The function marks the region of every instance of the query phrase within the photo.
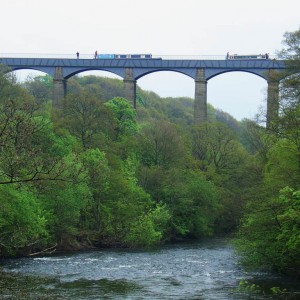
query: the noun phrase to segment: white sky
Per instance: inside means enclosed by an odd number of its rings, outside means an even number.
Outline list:
[[[88,0],[83,1],[59,0],[0,0],[1,17],[0,22],[0,53],[23,53],[72,54],[78,51],[83,54],[93,54],[96,50],[100,53],[150,53],[158,55],[224,55],[228,52],[244,54],[274,53],[282,48],[283,33],[298,30],[300,25],[300,0],[277,1],[273,0],[205,0]],[[215,77],[208,82],[208,102],[240,119],[253,117],[260,105],[265,106],[266,82],[257,76],[240,72],[232,72]],[[138,85],[144,89],[153,91],[162,96],[194,96],[194,84],[193,80],[181,74],[169,72],[157,72],[144,77],[138,81]],[[94,74],[109,76],[109,73],[99,72]]]

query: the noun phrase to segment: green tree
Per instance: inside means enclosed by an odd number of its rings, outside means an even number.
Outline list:
[[[123,135],[131,135],[136,133],[138,128],[137,129],[136,116],[136,112],[132,106],[129,101],[124,98],[118,97],[112,99],[105,103],[105,106],[109,108],[113,114],[115,122],[115,128],[116,140],[120,139]]]
[[[300,205],[300,193],[289,188],[284,188],[280,193],[279,197],[275,198],[264,199],[251,204],[250,213],[246,215],[240,228],[236,242],[237,247],[242,254],[243,260],[248,266],[259,268],[268,268],[283,272],[296,274],[300,266],[300,234],[299,217]]]
[[[293,32],[285,32],[283,44],[286,46],[280,53],[281,57],[285,59],[287,67],[286,71],[283,75],[286,77],[281,82],[280,95],[281,93],[280,102],[280,114],[275,129],[279,137],[287,139],[296,147],[298,163],[298,172],[300,175],[300,103],[300,29]]]
[[[148,247],[152,246],[160,242],[164,238],[166,229],[170,220],[170,214],[166,206],[167,205],[157,205],[156,207],[149,211],[145,214],[141,215],[132,225],[124,241],[130,246],[138,247],[136,246]]]
[[[74,76],[68,80],[68,93],[76,94],[83,91],[94,95],[98,97],[103,103],[115,97],[124,97],[125,95],[123,84],[122,80],[104,77],[94,76],[93,74],[88,76]]]
[[[20,182],[29,182],[45,180],[56,180],[60,179],[64,169],[64,165],[62,161],[63,151],[61,147],[59,153],[59,138],[54,135],[51,123],[47,118],[39,115],[39,107],[34,98],[18,85],[6,81],[2,84],[6,82],[10,92],[6,96],[1,93],[0,108],[0,151],[1,155],[0,162],[0,184],[10,184]]]
[[[238,150],[240,147],[237,142],[233,131],[226,126],[220,123],[208,123],[204,124],[195,126],[192,130],[192,146],[194,157],[202,162],[204,169],[208,167],[212,167],[215,172],[219,174],[226,172],[231,169],[235,168],[238,163],[239,157],[237,154]]]
[[[56,126],[66,128],[81,144],[84,149],[91,148],[97,146],[111,136],[114,128],[114,119],[108,108],[100,101],[98,97],[88,92],[83,91],[76,94],[70,94],[64,99],[63,106],[63,110],[59,113],[59,118],[56,122]]]
[[[148,194],[132,180],[124,177],[121,173],[115,171],[111,173],[108,189],[104,193],[104,200],[101,205],[101,226],[100,239],[103,243],[111,245],[114,244],[126,246],[148,246],[159,241],[163,235],[164,226],[157,223],[167,218],[167,212],[163,209],[157,211],[155,205]]]
[[[107,192],[109,188],[110,173],[111,171],[104,153],[97,149],[91,149],[82,153],[82,161],[84,166],[88,173],[88,184],[91,195],[91,197],[88,202],[87,206],[82,214],[84,227],[93,231],[101,232],[102,228],[101,229],[102,221],[101,223],[102,208],[105,201],[107,197]]]
[[[277,193],[278,191],[286,186],[299,187],[300,179],[299,167],[298,162],[298,150],[296,146],[287,139],[281,139],[268,151],[268,161],[265,166],[264,175],[264,182],[266,187],[271,191]]]
[[[159,120],[161,121],[154,121],[144,126],[141,131],[139,141],[138,141],[141,154],[141,160],[144,165],[151,166],[161,166],[165,168],[168,168],[175,164],[178,165],[184,161],[184,145],[182,140],[175,125],[165,121]]]
[[[39,103],[43,103],[49,101],[52,97],[53,80],[52,79],[49,75],[44,75],[46,76],[41,76],[31,77],[27,78],[23,85],[36,100]]]
[[[171,214],[171,226],[169,234],[171,238],[182,238],[187,237],[194,238],[198,238],[212,235],[214,231],[214,223],[217,217],[220,208],[219,201],[218,190],[212,182],[206,181],[201,171],[181,170],[170,169],[165,179],[163,186],[163,194],[161,199],[167,206]]]
[[[41,185],[38,186],[38,198],[41,205],[45,212],[45,216],[47,220],[47,229],[50,235],[52,242],[56,242],[61,248],[65,249],[77,247],[76,238],[78,231],[80,222],[81,212],[87,205],[88,202],[91,197],[91,193],[86,183],[88,176],[82,163],[79,157],[71,153],[65,155],[63,159],[65,167],[65,177],[74,178],[74,180],[47,181]]]
[[[29,189],[21,186],[17,187],[14,185],[0,185],[0,257],[6,256],[17,255],[28,253],[47,243],[48,235],[46,228],[46,220],[41,207],[34,192],[29,191]]]
[[[281,53],[282,57],[286,59],[287,72],[279,76],[286,76],[281,82],[280,114],[267,131],[277,137],[265,149],[265,164],[263,176],[263,189],[259,188],[259,193],[249,202],[247,211],[239,229],[237,246],[245,262],[250,266],[270,268],[281,272],[297,274],[299,270],[299,239],[300,235],[299,218],[299,177],[300,173],[299,122],[300,115],[299,111],[300,79],[299,75],[300,67],[300,29],[294,32],[286,33],[284,43],[287,47]]]
[[[265,130],[265,128],[250,120],[245,119],[241,121],[241,126],[240,134],[241,142],[251,154],[259,157],[264,164],[267,160],[267,154],[269,150],[274,144],[277,140],[276,136]]]

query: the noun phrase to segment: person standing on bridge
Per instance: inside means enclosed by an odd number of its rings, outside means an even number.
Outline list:
[[[94,58],[97,59],[97,56],[98,54],[96,49],[95,53]]]
[[[78,60],[79,58],[79,54],[78,50],[76,54],[77,58]]]

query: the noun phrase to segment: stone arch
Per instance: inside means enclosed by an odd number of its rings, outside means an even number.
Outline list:
[[[195,75],[195,70],[191,69],[185,69],[163,68],[155,69],[139,70],[138,67],[136,71],[135,69],[135,80],[137,80],[150,74],[158,72],[163,72],[167,71],[168,72],[173,72],[182,74],[191,78],[194,79]]]
[[[35,68],[11,68],[13,69],[5,70],[4,69],[4,73],[8,74],[12,74],[8,76],[15,78],[13,79],[20,83],[24,83],[28,81],[34,80],[35,77],[40,77],[47,76],[51,78],[52,78],[52,74],[49,74],[49,73],[39,69]]]
[[[8,73],[18,71],[27,71],[25,70],[32,71],[37,71],[48,75],[52,77],[53,77],[54,74],[51,68],[47,69],[46,68],[30,67],[20,67],[10,68],[8,67],[3,69],[4,73]]]
[[[227,70],[214,70],[214,72],[210,72],[210,70],[206,70],[206,80],[209,80],[213,78],[226,73],[239,72],[249,73],[262,78],[266,80],[267,80],[267,74],[268,70],[262,70],[256,71],[240,69],[231,69]]]
[[[64,68],[64,75],[65,79],[68,79],[78,74],[91,71],[102,71],[106,72],[111,73],[118,76],[122,78],[124,77],[124,72],[122,69],[118,69],[100,68],[79,68],[74,70],[74,68],[73,68],[70,70],[67,69],[69,68]]]
[[[252,118],[259,112],[261,108],[266,109],[266,103],[268,92],[268,81],[266,77],[260,76],[254,72],[242,70],[228,70],[224,72],[219,72],[214,76],[210,76],[208,83],[208,103],[230,114],[239,120],[246,118]]]
[[[162,97],[187,97],[194,98],[194,79],[192,76],[178,70],[170,69],[160,69],[158,70],[148,70],[138,77],[139,80],[137,82],[140,87],[145,90],[149,90],[153,91],[158,94]]]

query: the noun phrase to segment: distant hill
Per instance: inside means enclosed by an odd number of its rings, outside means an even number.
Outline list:
[[[165,119],[173,123],[183,126],[192,125],[193,123],[193,99],[188,97],[161,97],[157,94],[151,91],[145,91],[139,87],[137,87],[137,104],[138,120],[142,122],[146,121],[148,118]],[[122,80],[90,75],[91,76],[78,77],[74,77],[68,81],[68,92],[75,93],[78,88],[83,88],[96,94],[105,102],[115,97],[125,97],[124,89]],[[238,131],[239,129],[239,122],[234,117],[227,113],[208,104],[208,121],[217,121],[225,124],[233,130]]]

